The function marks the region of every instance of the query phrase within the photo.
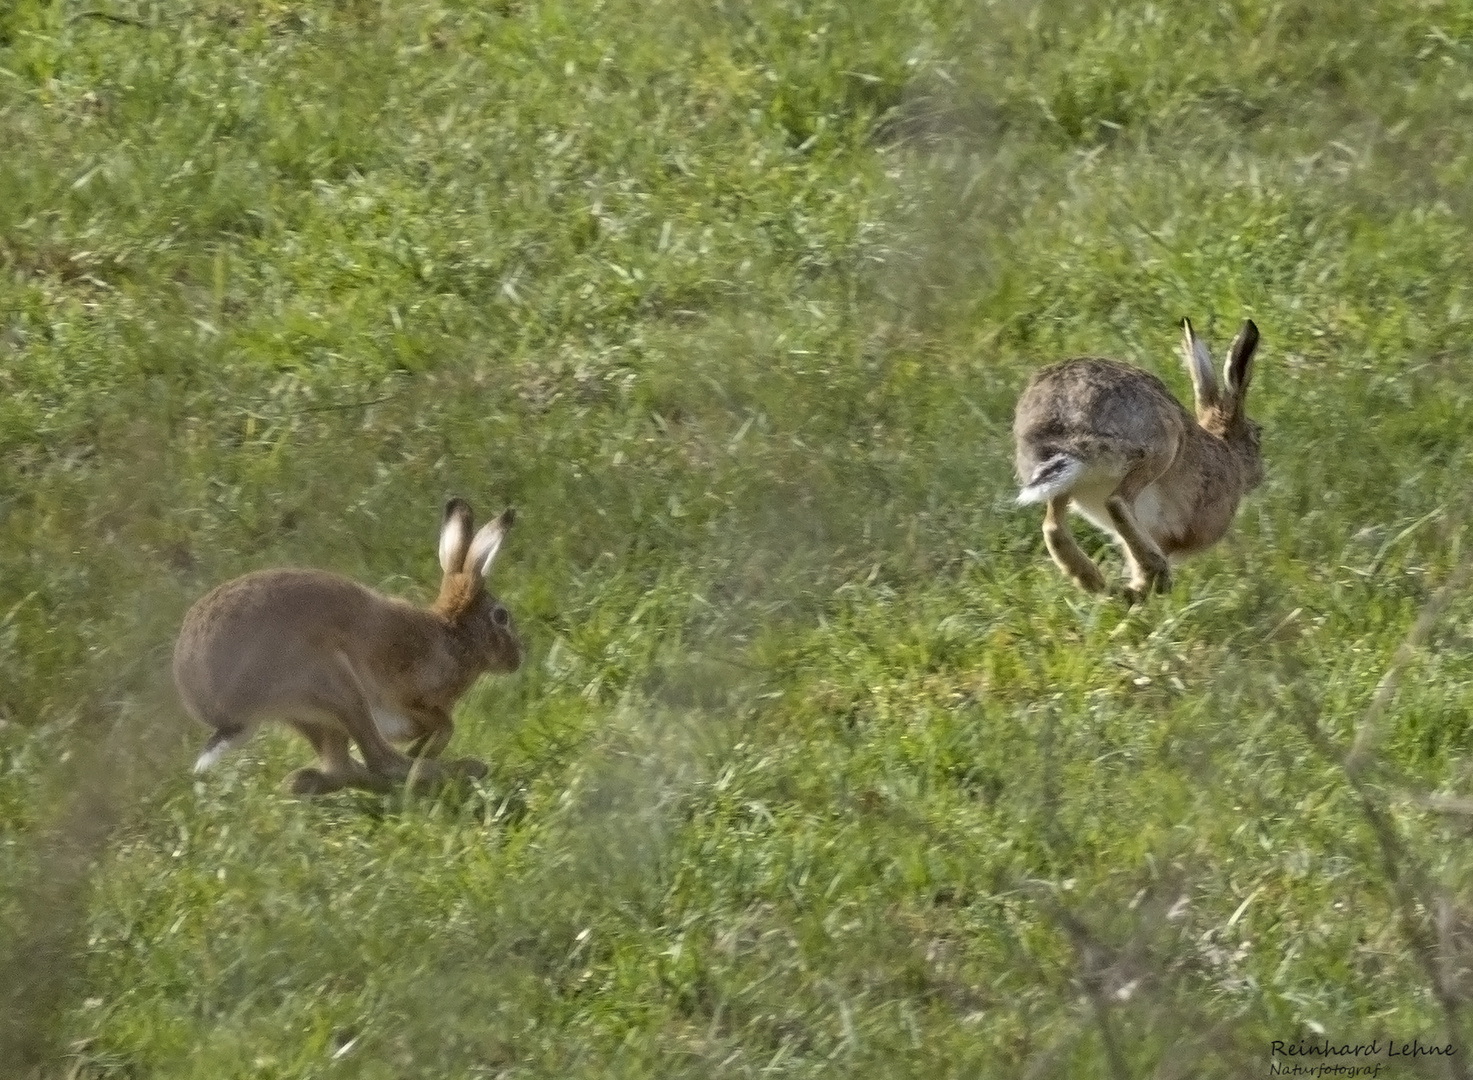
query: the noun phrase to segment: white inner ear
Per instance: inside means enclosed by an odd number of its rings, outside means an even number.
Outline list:
[[[1205,404],[1212,402],[1217,396],[1217,381],[1212,359],[1206,345],[1189,330],[1184,332],[1183,347],[1198,400]]]
[[[501,519],[497,518],[483,526],[472,540],[469,553],[466,559],[466,568],[472,571],[482,578],[487,576],[504,538],[506,529]]]
[[[1252,379],[1253,362],[1251,353],[1243,366],[1241,383],[1233,376],[1231,355],[1225,363],[1223,373],[1224,383],[1229,394],[1236,398],[1241,398],[1245,392],[1248,384]]]
[[[468,524],[463,514],[456,513],[449,516],[442,527],[438,550],[440,565],[445,573],[459,572],[462,567],[468,539]]]

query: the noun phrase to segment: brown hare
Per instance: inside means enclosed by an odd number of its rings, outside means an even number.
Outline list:
[[[483,585],[515,513],[509,508],[473,535],[473,511],[463,499],[453,498],[445,506],[438,548],[443,577],[437,601],[427,610],[378,593],[337,574],[311,569],[269,569],[249,573],[220,585],[195,603],[184,620],[174,653],[174,679],[185,709],[214,731],[193,768],[203,772],[268,718],[284,721],[306,737],[318,754],[318,767],[294,770],[282,784],[293,795],[316,795],[348,787],[390,792],[413,773],[417,782],[430,783],[454,775],[485,775],[485,765],[471,758],[444,765],[434,760],[452,737],[452,707],[482,673],[515,671],[524,652],[507,609]],[[350,740],[362,753],[362,764],[350,754]],[[389,745],[408,742],[408,755]]]
[[[1015,414],[1016,468],[1022,487],[1017,502],[1047,504],[1043,533],[1051,557],[1070,579],[1089,592],[1103,591],[1106,583],[1098,568],[1076,543],[1065,520],[1071,506],[1120,543],[1132,573],[1124,597],[1133,603],[1152,591],[1169,592],[1172,578],[1168,557],[1196,553],[1216,543],[1227,531],[1243,495],[1263,482],[1259,425],[1245,415],[1244,404],[1260,334],[1252,320],[1246,320],[1230,348],[1219,387],[1208,350],[1184,318],[1183,351],[1196,394],[1195,420],[1156,376],[1128,364],[1103,358],[1073,358],[1037,371],[1021,395]]]

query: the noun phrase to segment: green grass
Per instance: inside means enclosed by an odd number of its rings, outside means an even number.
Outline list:
[[[1362,723],[1416,616],[1469,555],[1473,7],[1462,0],[1184,4],[559,0],[348,2],[118,0],[105,6],[24,0],[0,8],[0,856],[0,1060],[24,1077],[1243,1077],[1269,1074],[1271,1040],[1470,1039],[1457,970],[1473,953],[1452,912],[1473,909],[1473,868],[1463,819],[1425,806],[1473,785],[1473,601],[1459,588],[1399,672],[1378,722]],[[463,703],[452,751],[489,760],[485,785],[437,799],[283,799],[275,784],[309,752],[285,733],[263,735],[201,780],[187,772],[201,741],[167,682],[172,635],[191,600],[236,572],[285,562],[331,567],[403,596],[430,598],[439,503],[451,493],[521,513],[494,580],[531,646],[521,673],[483,682]],[[1086,351],[1135,359],[1189,395],[1174,345],[1185,314],[1221,349],[1245,315],[1265,334],[1249,411],[1264,424],[1268,476],[1223,544],[1182,567],[1173,593],[1134,610],[1076,593],[1046,559],[1036,511],[1012,506],[1011,406],[1033,367]],[[1077,534],[1116,576],[1120,559],[1081,523]],[[1372,757],[1340,765],[1360,726],[1374,736]],[[1459,1058],[1381,1075],[1461,1075]]]

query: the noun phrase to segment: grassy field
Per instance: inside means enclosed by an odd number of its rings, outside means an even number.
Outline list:
[[[1473,451],[1473,4],[1465,0],[1223,0],[1218,4],[971,0],[463,0],[10,0],[0,21],[0,1074],[41,1078],[1254,1077],[1295,1062],[1272,1044],[1422,1042],[1456,1054],[1384,1059],[1383,1078],[1469,1076],[1473,968],[1473,592],[1468,587]],[[491,763],[484,785],[434,798],[286,800],[275,785],[311,751],[285,732],[263,735],[198,780],[187,771],[206,734],[183,716],[166,674],[174,631],[192,599],[236,572],[277,564],[324,565],[409,598],[432,597],[439,507],[450,493],[520,513],[494,579],[530,646],[521,672],[481,683],[463,703],[452,751]],[[1013,506],[1011,408],[1031,369],[1079,352],[1132,358],[1189,396],[1176,345],[1183,314],[1221,351],[1244,316],[1264,332],[1249,412],[1263,423],[1267,476],[1224,543],[1181,568],[1173,594],[1133,609],[1076,592],[1046,558],[1037,509]],[[1097,533],[1075,526],[1113,579],[1121,561]]]

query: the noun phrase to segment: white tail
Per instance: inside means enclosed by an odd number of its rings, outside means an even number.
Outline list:
[[[1058,453],[1041,463],[1017,496],[1016,502],[1020,505],[1049,502],[1054,498],[1071,490],[1086,468],[1085,463],[1069,454]]]
[[[238,732],[228,737],[218,732],[209,739],[204,749],[193,766],[193,773],[199,774],[211,769],[227,753],[249,737],[250,730]]]

